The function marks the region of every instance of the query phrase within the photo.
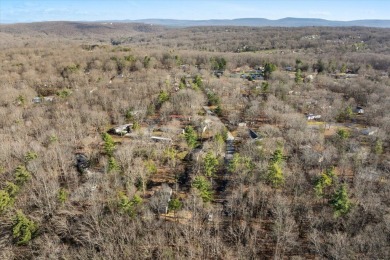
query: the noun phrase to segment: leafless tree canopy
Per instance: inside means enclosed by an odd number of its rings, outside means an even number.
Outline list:
[[[390,146],[390,30],[373,28],[275,28],[219,27],[169,28],[140,24],[115,23],[111,24],[54,22],[28,24],[0,25],[0,259],[7,259],[356,259],[390,259],[390,206],[389,202]]]

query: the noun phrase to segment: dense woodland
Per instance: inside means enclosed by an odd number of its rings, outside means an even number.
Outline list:
[[[0,25],[0,107],[0,259],[310,259],[390,259],[390,254],[390,30],[374,28],[338,28],[316,27],[292,28],[213,27],[171,28],[141,24],[56,22],[46,23]],[[115,128],[125,125],[118,133]],[[322,116],[313,120],[312,115]]]

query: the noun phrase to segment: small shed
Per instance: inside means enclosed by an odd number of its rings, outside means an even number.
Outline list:
[[[222,76],[224,72],[223,70],[214,70],[213,72],[214,76],[218,77],[218,78]]]
[[[364,109],[360,106],[356,106],[356,107],[354,111],[355,113],[360,114],[364,114]]]
[[[42,102],[42,98],[40,97],[34,97],[32,100],[33,103],[41,103]]]
[[[262,138],[256,133],[256,132],[251,129],[248,129],[250,138],[254,140],[257,140]]]

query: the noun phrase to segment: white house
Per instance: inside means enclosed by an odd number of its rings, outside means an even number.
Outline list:
[[[308,121],[309,120],[320,119],[321,117],[321,115],[308,114],[306,117]]]

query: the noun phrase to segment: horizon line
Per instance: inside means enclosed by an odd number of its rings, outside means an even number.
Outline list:
[[[271,21],[278,21],[286,19],[309,19],[325,21],[334,22],[346,22],[344,23],[359,21],[390,21],[390,19],[379,19],[371,18],[351,20],[331,20],[322,18],[312,17],[294,17],[290,16],[276,19],[272,19],[260,17],[251,17],[229,18],[220,18],[214,19],[216,18],[202,19],[186,19],[164,18],[153,18],[131,19],[120,19],[90,20],[64,20],[60,19],[56,20],[50,20],[28,21],[23,21],[17,22],[8,20],[0,20],[0,24],[6,24],[10,25],[15,24],[29,24],[33,23],[56,22],[92,22],[90,23],[97,22],[120,22],[127,21],[132,22],[136,21],[153,20],[161,20],[184,21],[189,21],[193,22],[206,21],[230,21],[248,19],[259,19]]]

